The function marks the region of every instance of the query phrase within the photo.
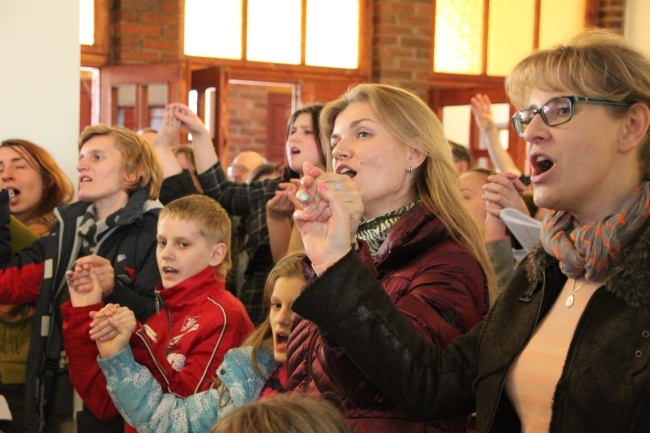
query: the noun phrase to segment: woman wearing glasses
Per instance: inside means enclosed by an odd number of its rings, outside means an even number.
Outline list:
[[[349,210],[336,191],[320,191],[328,205],[322,216],[313,213],[300,224],[305,246],[313,263],[328,263],[330,267],[307,286],[292,308],[299,315],[316,323],[333,345],[340,346],[369,379],[402,408],[421,419],[439,419],[477,411],[478,432],[650,432],[650,226],[650,136],[650,61],[625,43],[622,38],[600,31],[589,31],[558,47],[533,54],[517,65],[505,84],[513,105],[525,108],[514,115],[513,125],[530,144],[529,158],[536,205],[557,210],[545,220],[540,245],[526,258],[485,321],[444,349],[428,344],[400,314],[346,243]]]

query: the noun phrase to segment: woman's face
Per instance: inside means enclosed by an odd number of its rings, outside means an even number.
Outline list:
[[[113,136],[107,135],[93,137],[84,144],[80,150],[77,168],[79,175],[79,200],[94,203],[98,212],[98,217],[102,219],[121,208],[128,202],[127,188],[130,183],[135,181],[135,174],[127,175],[124,170],[123,157],[115,145]]]
[[[294,314],[291,308],[294,301],[299,295],[305,283],[305,279],[301,276],[295,276],[291,277],[279,277],[276,281],[272,292],[269,317],[273,336],[274,348],[274,357],[276,361],[283,363],[287,362],[287,354],[288,340],[291,329],[291,324]]]
[[[574,108],[574,115],[569,122],[551,127],[545,124],[540,115],[536,115],[524,131],[524,137],[529,144],[528,156],[531,167],[531,180],[534,187],[534,201],[538,207],[571,212],[583,222],[594,221],[611,214],[618,205],[622,187],[627,188],[628,175],[631,169],[629,154],[620,152],[618,142],[625,129],[625,118],[614,117],[606,106],[591,103],[577,102]],[[573,92],[551,92],[534,89],[529,99],[529,107],[538,108],[553,98],[567,95]]]
[[[381,124],[369,104],[364,102],[355,102],[350,104],[336,117],[331,138],[334,171],[338,174],[346,174],[359,185],[364,206],[364,218],[369,220],[405,206],[412,200],[412,189],[413,174],[408,174],[408,168],[411,163],[409,157],[413,151],[410,147],[399,141]]]
[[[469,171],[464,173],[459,177],[462,196],[465,202],[467,208],[477,221],[482,228],[487,215],[486,204],[485,200],[482,199],[483,191],[482,187],[486,182],[487,179],[485,175],[481,173]]]
[[[320,168],[324,168],[318,149],[319,144],[315,134],[310,113],[303,113],[298,115],[290,129],[288,138],[286,144],[286,156],[290,168],[298,173],[302,176],[303,172],[303,163],[307,161]]]
[[[9,204],[11,213],[19,220],[24,221],[30,217],[37,208],[43,197],[43,179],[40,173],[33,168],[38,164],[25,152],[19,152],[12,147],[8,146],[0,147],[0,184],[3,189],[12,190],[13,194]]]

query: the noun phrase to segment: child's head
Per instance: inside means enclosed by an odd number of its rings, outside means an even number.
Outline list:
[[[245,433],[351,433],[341,412],[325,399],[297,395],[283,394],[244,405],[221,418],[211,429],[211,433],[228,433],[232,432]]]
[[[169,288],[199,273],[208,267],[215,267],[219,278],[224,279],[232,265],[230,255],[230,244],[231,222],[226,212],[215,200],[203,195],[194,194],[177,199],[171,202],[164,207],[159,216],[157,238],[158,245],[156,254],[163,287]]]
[[[246,340],[243,345],[253,347],[253,358],[254,364],[257,369],[257,352],[262,345],[273,344],[274,357],[279,362],[286,362],[287,356],[287,342],[293,317],[291,306],[300,293],[306,281],[302,269],[302,260],[305,256],[305,252],[296,252],[287,255],[279,260],[269,274],[265,285],[264,294],[265,304],[270,306],[270,312],[266,319]]]

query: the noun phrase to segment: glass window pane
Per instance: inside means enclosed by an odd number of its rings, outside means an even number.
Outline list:
[[[517,3],[517,7],[512,7],[512,0],[490,0],[488,31],[488,45],[487,74],[491,76],[504,76],[508,74],[518,61],[530,54],[534,47],[534,39],[535,1],[521,1]]]
[[[436,0],[436,12],[434,58],[434,72],[440,72],[475,74],[482,73],[483,12],[484,8],[484,0]]]
[[[185,0],[184,49],[185,54],[198,56],[235,59],[241,59],[242,54],[242,0]]]
[[[263,0],[248,0],[247,43],[247,60],[262,61],[292,64],[301,64],[301,21],[302,7],[301,0],[279,0],[275,1]]]
[[[540,25],[539,48],[544,49],[565,41],[581,32],[585,27],[585,0],[565,1],[567,0],[541,0]]]
[[[306,47],[305,61],[308,65],[356,69],[358,66],[359,34],[359,2],[347,0],[307,0]],[[335,23],[336,31],[332,31],[332,23]],[[345,10],[344,14],[339,12]]]
[[[79,0],[80,10],[80,45],[94,45],[94,17],[95,13],[94,8],[94,0]]]

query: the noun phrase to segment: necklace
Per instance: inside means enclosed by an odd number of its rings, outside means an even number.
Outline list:
[[[574,302],[574,294],[578,292],[578,291],[588,283],[588,280],[585,279],[585,282],[580,285],[576,288],[576,286],[577,278],[574,280],[572,292],[568,297],[565,302],[565,304],[567,308],[571,308],[573,306]]]

